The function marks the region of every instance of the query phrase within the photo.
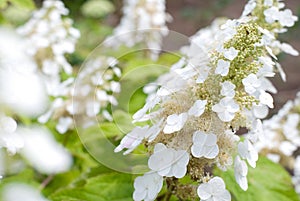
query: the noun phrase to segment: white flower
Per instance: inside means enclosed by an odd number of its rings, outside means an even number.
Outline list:
[[[241,158],[246,159],[248,161],[249,165],[253,167],[254,169],[256,166],[256,162],[258,159],[258,154],[256,150],[248,139],[245,139],[244,142],[239,142],[238,147],[238,153],[240,154]]]
[[[270,23],[274,23],[277,19],[278,21],[279,9],[276,7],[271,7],[267,9],[264,12],[266,22],[272,24]]]
[[[204,157],[210,159],[212,159],[216,157],[219,153],[219,148],[217,144],[217,136],[214,134],[207,134],[203,132],[199,131],[196,131],[193,135],[193,144],[191,148],[192,155],[195,157],[199,158]]]
[[[0,114],[0,147],[5,147],[9,153],[13,155],[17,153],[24,145],[24,142],[21,136],[16,133],[15,132],[17,128],[17,124],[15,120],[10,117]]]
[[[212,110],[217,113],[219,118],[223,121],[225,122],[229,122],[234,118],[235,114],[235,113],[239,111],[239,106],[233,99],[224,97],[226,98],[221,99],[220,102],[212,107]]]
[[[169,134],[178,131],[182,129],[184,125],[187,120],[188,116],[187,113],[182,113],[178,115],[177,114],[173,114],[167,117],[166,124],[163,130],[164,133]]]
[[[255,119],[252,123],[252,127],[249,133],[248,138],[252,143],[256,143],[258,140],[263,141],[264,139],[264,132],[262,123],[260,119]]]
[[[162,129],[161,124],[162,126],[163,120],[162,118],[160,121],[149,128],[145,136],[146,139],[148,139],[148,142],[152,142],[157,136],[161,131]]]
[[[244,10],[242,14],[242,16],[246,16],[248,15],[253,11],[257,4],[256,4],[255,0],[249,0],[247,4],[245,5]]]
[[[145,137],[147,133],[149,126],[147,125],[148,126],[140,127],[136,127],[130,132],[121,140],[120,145],[119,145],[115,148],[114,152],[119,152],[124,149],[126,148],[127,149],[124,153],[124,155],[128,154],[134,150],[142,141]]]
[[[155,145],[153,155],[151,155],[148,161],[148,165],[151,170],[156,171],[159,175],[163,176],[181,178],[186,174],[187,169],[187,165],[189,161],[189,154],[184,150],[178,150],[178,151],[171,148],[167,148],[164,144],[160,143],[159,143]]]
[[[221,91],[221,95],[222,95],[229,98],[233,98],[235,96],[235,92],[234,90],[236,86],[229,81],[226,81],[221,84],[222,88]]]
[[[294,145],[294,144],[289,141],[284,141],[282,142],[281,142],[279,146],[279,150],[285,155],[288,156],[292,156],[292,155],[294,152],[298,147]]]
[[[64,134],[73,124],[73,119],[70,117],[60,117],[58,122],[56,126],[56,129],[60,134]]]
[[[140,200],[150,201],[155,200],[163,185],[163,177],[154,172],[149,172],[142,176],[137,177],[134,182],[134,186],[135,190],[133,194],[133,197],[134,201],[142,201]]]
[[[197,78],[196,83],[203,83],[207,78],[209,74],[209,72],[211,68],[212,67],[210,67],[206,65],[202,66],[200,66],[199,69],[199,74]]]
[[[5,186],[2,193],[3,193],[3,195],[2,199],[5,201],[20,201],[18,200],[27,201],[50,201],[44,197],[39,191],[39,190],[32,187],[26,184],[18,183],[9,183],[9,184]]]
[[[219,75],[226,76],[228,74],[230,65],[230,62],[222,60],[221,58],[219,61],[218,59],[217,67],[215,71],[216,74],[221,74]]]
[[[197,100],[190,109],[189,108],[188,114],[192,116],[199,117],[204,113],[206,104],[207,104],[207,100]]]
[[[231,196],[229,192],[225,189],[225,184],[223,180],[219,177],[214,177],[207,183],[201,183],[197,190],[197,193],[200,198],[201,201],[229,201],[231,200]]]
[[[236,156],[236,158],[234,164],[234,170],[235,178],[240,187],[245,191],[248,189],[248,182],[247,180],[248,168],[245,162],[246,161],[241,160],[239,156]]]
[[[237,57],[239,51],[234,48],[235,47],[231,47],[228,49],[224,49],[223,53],[225,58],[231,61],[236,58],[236,55]]]
[[[285,26],[290,27],[294,26],[295,22],[299,19],[298,18],[297,16],[293,16],[292,11],[289,9],[285,9],[284,11],[280,11],[278,17],[279,22],[283,27]]]
[[[274,107],[273,102],[273,98],[269,93],[262,91],[260,91],[259,100],[261,104],[266,105],[270,108],[273,108]]]
[[[284,133],[285,137],[291,141],[295,142],[295,139],[299,138],[299,134],[298,125],[300,121],[300,116],[297,114],[289,114],[288,113],[286,122],[282,125],[283,135]],[[300,146],[300,144],[296,144],[299,146]]]
[[[283,42],[280,46],[280,49],[286,53],[291,55],[294,56],[299,56],[299,52],[293,48],[290,44],[284,43]]]
[[[263,119],[264,118],[268,115],[269,110],[267,106],[266,105],[258,104],[259,105],[254,104],[252,108],[252,111],[255,118]]]
[[[251,95],[253,94],[260,88],[261,84],[260,80],[258,79],[256,75],[251,73],[247,77],[242,80],[243,86],[244,84],[245,90],[246,92]]]
[[[71,167],[73,162],[71,154],[61,145],[57,143],[53,136],[49,131],[44,128],[40,127],[33,127],[31,128],[22,128],[17,130],[18,134],[22,136],[24,140],[24,146],[22,150],[21,149],[21,154],[27,159],[32,166],[42,173],[48,174],[59,173],[67,171]]]
[[[272,6],[273,4],[273,0],[264,0],[264,5],[267,6]]]

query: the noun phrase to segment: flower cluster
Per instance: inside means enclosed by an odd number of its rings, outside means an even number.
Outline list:
[[[168,35],[168,29],[165,22],[171,21],[171,17],[165,11],[165,0],[124,0],[123,14],[124,14],[119,25],[114,29],[114,34],[107,39],[105,44],[111,47],[117,48],[121,45],[125,45],[131,47],[135,45],[140,43],[145,44],[146,48],[150,50],[151,55],[152,59],[156,59],[158,54],[161,51],[162,37]]]
[[[80,121],[80,126],[85,128],[95,124],[97,121],[96,115],[101,114],[105,120],[111,121],[112,117],[108,109],[110,105],[117,105],[116,95],[120,92],[121,89],[118,80],[121,75],[121,71],[117,64],[117,60],[112,57],[106,57],[102,56],[88,61],[83,69],[79,73],[76,79],[71,78],[62,83],[61,91],[64,96],[58,97],[54,100],[50,109],[43,115],[38,118],[39,122],[46,123],[51,118],[57,121],[56,129],[58,132],[63,134],[69,130],[74,128],[74,122],[73,117],[75,117],[75,121],[79,123]]]
[[[217,20],[209,27],[201,30],[191,38],[191,44],[183,49],[183,58],[171,68],[169,73],[161,76],[156,83],[161,86],[149,92],[149,96],[144,107],[133,116],[135,122],[147,122],[152,126],[137,127],[125,137],[115,151],[127,150],[126,155],[143,142],[147,143],[147,147],[152,154],[147,163],[151,171],[142,177],[138,177],[135,183],[136,190],[134,196],[134,200],[154,200],[153,196],[158,194],[160,185],[154,181],[152,186],[141,185],[148,180],[160,181],[157,175],[174,181],[186,176],[199,183],[198,188],[190,184],[185,186],[191,193],[197,189],[196,195],[202,200],[230,200],[231,198],[221,178],[212,176],[211,168],[217,167],[225,170],[234,164],[235,179],[243,190],[247,190],[248,186],[247,178],[248,168],[247,163],[255,169],[258,158],[258,154],[253,145],[259,139],[262,132],[260,119],[267,116],[269,108],[273,108],[273,97],[269,94],[277,91],[267,78],[274,76],[277,69],[281,69],[276,61],[276,55],[282,51],[295,55],[299,54],[290,45],[276,41],[277,33],[282,32],[287,25],[278,20],[269,21],[265,11],[272,7],[282,10],[283,2],[258,0],[248,2],[240,19],[232,20]],[[242,141],[236,133],[241,127],[246,127],[250,132]],[[285,15],[284,21],[296,21],[295,17]],[[173,193],[180,197],[180,192],[175,189]]]
[[[294,175],[293,179],[297,192],[300,193],[300,158],[296,152],[300,146],[300,137],[299,133],[300,119],[300,112],[299,108],[300,104],[300,93],[298,92],[296,99],[293,101],[289,101],[280,109],[278,113],[268,120],[264,120],[261,127],[264,131],[264,136],[263,134],[262,139],[255,144],[255,148],[262,154],[266,156],[271,160],[277,163],[281,164],[287,168],[294,170]]]
[[[59,92],[61,79],[59,73],[64,72],[69,75],[72,73],[72,67],[65,58],[65,54],[73,53],[75,49],[75,44],[81,33],[76,29],[72,27],[72,20],[68,18],[61,18],[68,14],[68,9],[66,9],[61,1],[57,0],[45,0],[41,9],[34,12],[31,19],[24,25],[17,30],[19,34],[25,37],[27,44],[27,53],[33,56],[40,70],[44,76],[48,94],[54,96],[60,95]]]

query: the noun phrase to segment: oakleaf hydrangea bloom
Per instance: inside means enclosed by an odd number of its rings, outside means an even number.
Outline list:
[[[64,6],[63,2],[59,0],[45,0],[43,4],[42,8],[34,12],[31,19],[24,25],[18,29],[19,34],[25,37],[27,44],[27,52],[35,58],[36,62],[44,76],[44,77],[49,95],[59,95],[58,93],[60,81],[60,73],[64,72],[70,75],[72,72],[72,67],[65,58],[65,54],[73,53],[75,49],[75,44],[81,33],[76,29],[72,27],[72,20],[68,18],[62,18],[62,16],[66,16],[69,11]]]
[[[135,45],[141,43],[145,45],[150,51],[152,59],[156,59],[159,52],[160,52],[162,43],[162,38],[168,34],[168,29],[166,23],[172,19],[169,14],[165,12],[165,0],[124,0],[123,16],[119,25],[115,29],[113,35],[106,39],[105,45],[117,48],[121,45],[125,45],[131,47]]]
[[[216,166],[222,170],[231,169],[234,160],[235,177],[237,182],[244,191],[248,188],[247,178],[248,168],[247,163],[255,169],[259,154],[252,144],[262,140],[263,126],[257,122],[268,114],[269,108],[273,108],[273,99],[270,93],[276,93],[276,89],[268,79],[274,76],[279,66],[275,58],[282,50],[282,43],[276,39],[277,35],[285,29],[286,23],[279,23],[275,19],[271,24],[265,17],[264,12],[271,7],[281,6],[277,9],[282,10],[282,2],[272,3],[264,1],[252,0],[247,5],[243,14],[239,19],[227,20],[217,20],[209,27],[202,29],[191,38],[191,45],[182,48],[183,58],[171,67],[169,72],[159,77],[156,83],[158,87],[151,90],[144,106],[134,116],[134,122],[148,123],[152,126],[156,126],[158,134],[150,143],[145,136],[141,142],[145,144],[151,155],[148,161],[148,168],[164,177],[168,184],[178,187],[171,192],[181,199],[185,191],[191,192],[192,200],[196,200],[198,196],[202,200],[230,200],[231,198],[222,179],[213,176],[210,170]],[[241,128],[247,128],[250,133],[241,140],[236,133]],[[180,183],[183,173],[195,183],[184,184]],[[176,152],[182,152],[182,160],[174,156]],[[197,193],[195,182],[200,182]],[[179,176],[175,172],[180,172]]]
[[[109,106],[116,106],[118,103],[116,97],[121,89],[120,83],[118,81],[121,75],[121,70],[117,65],[118,61],[112,57],[106,57],[102,56],[89,60],[85,65],[85,66],[79,73],[76,80],[70,78],[62,83],[65,89],[63,91],[64,96],[58,97],[54,100],[48,112],[38,118],[39,122],[43,123],[47,122],[50,118],[57,121],[56,130],[60,133],[64,133],[74,128],[74,124],[73,115],[75,118],[76,122],[81,123],[77,125],[85,128],[97,124],[97,115],[101,114],[98,120],[102,121],[106,120],[111,121],[112,117],[108,109]]]

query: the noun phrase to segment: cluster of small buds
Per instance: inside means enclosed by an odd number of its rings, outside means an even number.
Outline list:
[[[123,14],[124,14],[119,25],[114,29],[114,34],[107,39],[105,44],[111,47],[117,48],[121,45],[124,45],[130,47],[140,43],[145,44],[146,48],[150,50],[150,54],[152,59],[156,59],[159,52],[160,52],[162,43],[162,37],[168,35],[168,29],[166,23],[171,20],[170,15],[165,12],[165,0],[124,0]]]
[[[59,95],[60,81],[60,73],[64,72],[69,75],[72,73],[72,67],[65,58],[65,54],[73,53],[75,50],[75,44],[81,33],[76,29],[72,27],[72,20],[68,18],[62,18],[62,16],[66,16],[69,11],[60,0],[45,0],[43,4],[42,8],[34,12],[31,19],[24,25],[17,30],[19,34],[25,37],[28,46],[27,50],[28,54],[34,57],[40,70],[44,76],[48,93],[50,95],[55,96]]]
[[[262,127],[260,119],[267,116],[269,108],[273,108],[273,99],[269,92],[276,93],[276,89],[267,78],[275,75],[275,67],[280,68],[276,61],[276,56],[281,50],[296,56],[298,52],[289,45],[278,42],[275,37],[278,29],[285,28],[276,21],[270,23],[264,13],[270,6],[277,6],[279,2],[256,0],[248,3],[241,18],[236,20],[217,20],[209,27],[199,31],[191,40],[190,46],[183,48],[184,57],[170,69],[170,73],[160,76],[156,84],[161,87],[153,87],[147,86],[148,98],[144,107],[133,116],[134,122],[149,122],[152,126],[137,127],[123,138],[120,145],[114,150],[117,152],[127,148],[126,154],[131,153],[141,142],[146,142],[151,155],[148,161],[150,172],[136,179],[134,200],[154,200],[158,193],[162,177],[179,179],[188,176],[200,185],[196,188],[190,184],[186,186],[192,191],[196,189],[201,200],[231,200],[230,194],[225,188],[225,184],[221,178],[212,176],[211,168],[216,166],[224,171],[233,165],[236,181],[243,190],[247,190],[248,186],[247,178],[248,168],[247,163],[255,169],[259,154],[252,144],[261,139]],[[242,141],[235,132],[245,126],[250,132]],[[290,15],[291,20],[295,20],[294,16]],[[175,189],[172,193],[178,194]],[[147,183],[150,180],[154,182]]]
[[[117,65],[118,61],[112,57],[98,57],[88,61],[82,71],[80,71],[76,79],[71,78],[62,83],[63,88],[60,89],[64,92],[64,96],[56,98],[48,112],[38,118],[41,123],[47,122],[51,117],[58,121],[56,128],[58,132],[63,134],[69,130],[74,128],[74,124],[73,117],[75,117],[76,122],[80,122],[80,126],[85,128],[94,125],[97,121],[96,115],[101,114],[104,118],[104,120],[112,121],[112,117],[108,109],[110,104],[114,106],[118,104],[116,96],[121,90],[120,84],[118,81],[121,76],[121,70]]]
[[[278,113],[271,118],[263,121],[262,128],[264,132],[262,139],[255,144],[255,148],[263,155],[267,156],[271,160],[284,166],[289,169],[294,169],[294,175],[293,179],[297,192],[300,193],[300,157],[296,153],[300,146],[300,133],[299,129],[300,125],[300,93],[298,92],[296,99],[293,101],[289,101],[280,109]]]

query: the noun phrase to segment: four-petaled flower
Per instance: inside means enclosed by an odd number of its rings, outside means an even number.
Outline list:
[[[218,74],[220,74],[222,76],[226,76],[228,74],[230,65],[230,62],[220,59],[221,60],[218,60],[217,64],[217,68],[215,69],[215,73]]]
[[[209,182],[201,184],[198,188],[197,191],[198,196],[200,197],[201,201],[229,201],[231,200],[231,196],[229,192],[225,189],[225,184],[223,180],[219,177],[213,177]]]
[[[199,117],[204,113],[206,104],[207,104],[207,100],[197,100],[190,109],[189,108],[188,114],[192,116]]]
[[[212,159],[216,157],[219,153],[219,149],[217,143],[217,136],[214,134],[207,134],[203,132],[199,131],[196,131],[193,135],[193,144],[191,148],[191,151],[193,156],[198,158],[203,157],[210,159]]]
[[[160,143],[159,143],[155,145],[154,150],[154,154],[150,156],[150,157],[148,161],[148,165],[151,170],[156,171],[159,175],[163,176],[181,178],[186,174],[187,169],[187,165],[189,161],[189,154],[184,150],[176,150],[171,148],[167,148],[164,144]]]
[[[245,191],[248,189],[248,183],[247,179],[248,169],[247,165],[245,161],[241,160],[239,156],[237,156],[234,163],[234,170],[235,178],[240,187]]]
[[[221,91],[221,95],[222,95],[229,98],[233,98],[235,96],[235,92],[234,90],[236,86],[229,81],[226,81],[221,84],[222,88]]]
[[[251,95],[255,93],[259,88],[261,86],[261,82],[260,81],[257,77],[256,75],[251,73],[247,77],[242,80],[243,86],[244,84],[245,90],[246,92]]]
[[[134,186],[135,190],[133,194],[133,197],[134,201],[139,201],[143,200],[147,201],[151,201],[155,200],[163,185],[163,177],[154,172],[149,172],[142,176],[137,177],[134,182]]]
[[[244,142],[239,142],[238,147],[238,151],[240,155],[242,158],[247,160],[250,166],[252,166],[254,169],[256,166],[256,162],[258,159],[258,154],[256,150],[248,139],[245,139]]]
[[[186,121],[188,116],[187,113],[182,113],[178,115],[177,114],[173,114],[167,117],[166,124],[163,130],[163,131],[165,134],[169,134],[180,130],[182,129]]]
[[[233,99],[225,97],[226,98],[221,99],[220,102],[212,107],[212,110],[217,113],[219,118],[223,121],[225,122],[229,122],[234,118],[235,114],[235,113],[239,111],[239,106]]]
[[[229,60],[231,61],[235,59],[238,54],[239,51],[234,48],[235,47],[230,47],[229,49],[225,49],[223,52],[224,57]]]

